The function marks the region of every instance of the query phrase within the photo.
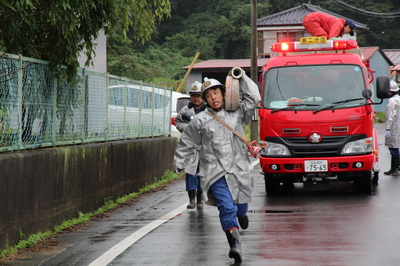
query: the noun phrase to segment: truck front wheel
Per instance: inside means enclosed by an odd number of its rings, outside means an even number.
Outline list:
[[[363,172],[361,177],[358,179],[356,183],[357,183],[359,192],[364,194],[368,194],[372,192],[372,172],[370,171],[367,171]]]
[[[374,172],[373,178],[372,181],[373,184],[378,184],[379,178],[379,172]]]
[[[265,190],[268,196],[272,196],[277,195],[279,194],[280,186],[280,182],[279,180],[275,178],[273,174],[264,174],[265,186]]]

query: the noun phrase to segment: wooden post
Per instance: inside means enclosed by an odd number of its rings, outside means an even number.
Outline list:
[[[183,85],[186,81],[187,77],[191,71],[200,54],[200,52],[197,52],[189,68],[186,73],[177,90],[177,92],[181,92],[181,90],[183,86]]]

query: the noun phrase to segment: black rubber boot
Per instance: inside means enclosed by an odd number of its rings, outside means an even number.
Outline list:
[[[400,176],[400,168],[398,168],[390,175],[395,176]]]
[[[386,175],[392,175],[398,167],[399,165],[399,156],[391,156],[391,169],[383,173]]]
[[[196,195],[196,191],[195,189],[193,190],[188,191],[189,200],[189,204],[187,205],[187,209],[194,209],[196,205],[195,203]]]
[[[241,254],[241,245],[239,231],[238,229],[230,229],[232,230],[225,231],[230,247],[229,257],[232,258],[234,258],[235,262],[240,262],[242,261]]]
[[[394,162],[396,167],[394,172],[390,175],[395,176],[400,176],[400,165],[399,158],[400,156],[392,156],[395,157],[395,162]]]
[[[203,209],[204,207],[204,203],[202,197],[202,190],[201,192],[198,188],[197,190],[197,208],[199,209]]]
[[[399,162],[400,156],[392,156],[392,163],[394,170],[390,175],[399,176],[400,174],[400,170],[399,165],[400,167],[400,160]]]
[[[246,229],[248,228],[249,220],[247,215],[246,215],[242,217],[238,217],[238,221],[240,226],[242,229]]]

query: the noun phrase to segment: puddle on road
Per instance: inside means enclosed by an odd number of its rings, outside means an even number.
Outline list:
[[[289,210],[248,210],[249,213],[292,213],[295,211]],[[299,212],[298,210],[297,212]]]

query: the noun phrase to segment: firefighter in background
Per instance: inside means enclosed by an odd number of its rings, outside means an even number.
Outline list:
[[[204,110],[206,106],[201,97],[201,89],[202,83],[195,81],[188,92],[190,96],[190,102],[180,110],[176,118],[176,128],[182,133],[189,123],[194,116],[195,115]],[[187,206],[188,209],[194,209],[196,206],[196,195],[197,197],[197,208],[201,209],[205,206],[202,200],[202,190],[200,186],[200,182],[197,176],[198,170],[194,175],[186,173],[186,189],[188,192],[189,199],[189,203]]]
[[[400,174],[399,164],[400,160],[400,155],[399,151],[400,143],[400,116],[399,112],[400,104],[399,88],[397,84],[394,80],[390,80],[390,95],[386,108],[386,119],[385,126],[386,130],[385,137],[385,144],[389,149],[391,156],[391,169],[383,173],[387,175],[392,175],[399,176]]]
[[[352,21],[341,18],[337,18],[322,12],[314,12],[310,13],[304,17],[302,23],[305,29],[313,36],[323,36],[329,39],[336,37],[340,37],[345,34],[349,34],[354,37],[354,31],[355,25]]]
[[[202,98],[207,104],[206,110],[195,116],[183,133],[176,149],[174,160],[176,173],[183,171],[194,174],[199,164],[199,175],[204,198],[207,204],[212,204],[218,207],[221,226],[226,235],[230,248],[229,257],[234,258],[236,263],[242,261],[241,252],[241,245],[239,231],[239,224],[242,229],[247,229],[249,221],[247,215],[248,204],[251,200],[253,185],[252,167],[247,152],[248,148],[241,139],[216,119],[209,114],[214,114],[240,134],[244,134],[246,125],[250,122],[257,106],[260,101],[260,96],[257,85],[248,77],[244,73],[240,81],[240,89],[243,94],[243,99],[237,111],[225,111],[224,106],[225,86],[215,79],[204,78],[202,89]]]

